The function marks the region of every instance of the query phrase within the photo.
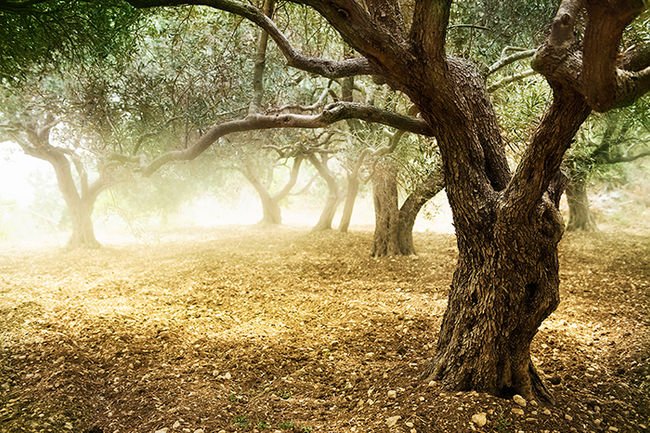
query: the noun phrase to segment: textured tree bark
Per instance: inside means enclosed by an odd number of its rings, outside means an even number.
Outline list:
[[[372,178],[373,194],[375,213],[375,226],[372,251],[371,253],[373,257],[389,256],[402,254],[399,244],[399,216],[397,186],[396,178],[397,172],[394,162],[389,159],[383,159],[376,164]]]
[[[566,193],[569,210],[569,220],[567,227],[567,231],[585,231],[592,232],[597,230],[597,225],[593,214],[590,209],[586,185],[586,181],[578,177],[570,180],[567,186]]]

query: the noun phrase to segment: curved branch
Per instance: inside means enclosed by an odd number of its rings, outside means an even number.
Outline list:
[[[379,74],[366,58],[354,58],[341,61],[335,61],[306,56],[298,52],[270,18],[257,8],[234,0],[127,0],[129,4],[137,8],[147,8],[161,6],[194,5],[202,5],[229,12],[247,19],[262,28],[275,42],[287,60],[288,65],[302,70],[329,78],[339,78],[358,75],[368,75]]]
[[[502,68],[516,61],[527,58],[531,57],[535,54],[537,50],[526,50],[517,52],[506,57],[503,57],[488,68],[487,77]]]
[[[287,196],[296,184],[301,164],[304,158],[304,155],[297,155],[294,159],[290,174],[290,178],[286,184],[282,189],[272,196],[272,200],[277,202]]]
[[[583,95],[593,110],[603,112],[616,107],[627,105],[650,90],[650,68],[646,64],[649,56],[645,50],[635,50],[634,54],[620,58],[618,53],[623,31],[641,11],[642,3],[629,0],[592,0],[585,3],[588,18],[581,50],[574,33],[574,24],[583,9],[583,0],[563,0],[554,20],[549,38],[538,51],[532,63],[533,68],[545,76],[552,87],[569,87]],[[631,69],[620,69],[627,66]]]
[[[487,90],[489,92],[493,92],[503,87],[508,84],[536,74],[537,72],[532,69],[528,69],[519,73],[506,77],[496,82],[488,87]]]
[[[219,138],[232,133],[254,130],[292,128],[305,128],[312,129],[321,128],[345,119],[357,118],[368,122],[377,123],[424,135],[433,135],[430,127],[424,120],[400,114],[384,111],[371,106],[347,102],[339,102],[328,105],[323,112],[317,115],[305,115],[291,114],[269,115],[252,114],[243,119],[231,121],[219,124],[211,128],[193,145],[184,150],[174,151],[161,155],[142,171],[146,177],[152,174],[164,165],[172,161],[187,160],[194,159],[216,142]]]
[[[604,163],[613,164],[625,162],[631,162],[636,160],[650,155],[650,150],[648,151],[641,152],[635,155],[623,155],[616,157],[608,157],[604,159]]]

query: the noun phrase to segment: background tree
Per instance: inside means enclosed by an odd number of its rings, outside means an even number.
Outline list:
[[[650,123],[645,115],[648,109],[647,102],[645,97],[632,106],[610,112],[603,116],[593,117],[587,125],[577,136],[576,144],[567,155],[565,163],[569,178],[566,193],[569,210],[569,219],[566,230],[576,230],[593,231],[597,229],[596,219],[590,209],[587,190],[587,186],[591,180],[606,178],[608,173],[612,172],[614,166],[633,161],[650,155],[649,141],[650,137]]]

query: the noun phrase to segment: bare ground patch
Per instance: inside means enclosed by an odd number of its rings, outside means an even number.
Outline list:
[[[181,239],[148,246],[121,246],[92,251],[37,251],[0,255],[0,432],[153,432],[167,428],[167,432],[317,432],[483,432],[604,431],[639,432],[649,425],[650,238],[631,235],[567,234],[561,245],[562,302],[558,310],[544,323],[531,348],[537,363],[552,381],[557,404],[549,408],[526,405],[523,416],[512,412],[515,402],[481,394],[449,392],[420,378],[420,372],[433,353],[456,257],[454,237],[416,233],[417,257],[374,259],[369,256],[371,233],[312,233],[290,229],[270,230],[238,228],[184,233]],[[482,428],[473,426],[471,416],[486,411],[488,423]],[[386,423],[393,417],[400,417],[392,428]]]

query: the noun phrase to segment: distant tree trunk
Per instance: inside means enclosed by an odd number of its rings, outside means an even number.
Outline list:
[[[309,154],[307,158],[317,170],[321,177],[325,180],[328,187],[328,196],[325,205],[318,222],[312,230],[315,231],[320,231],[332,229],[332,223],[339,201],[339,187],[333,174],[328,167],[326,157],[323,157],[323,160],[319,159],[317,155],[313,154]]]
[[[402,205],[398,207],[397,185],[396,178],[397,174],[394,163],[388,159],[377,164],[372,178],[376,220],[372,255],[376,257],[388,255],[411,255],[416,253],[413,241],[413,227],[418,214],[424,204],[444,188],[444,177],[442,168],[439,168],[424,179],[407,198]]]
[[[83,247],[90,248],[97,248],[101,246],[95,237],[92,219],[92,214],[94,205],[94,201],[87,200],[85,201],[81,201],[74,206],[67,206],[71,215],[72,227],[72,235],[67,245],[71,248]]]
[[[417,186],[415,190],[409,195],[400,208],[399,217],[399,221],[398,238],[401,254],[406,255],[416,254],[413,242],[413,228],[416,218],[424,204],[440,192],[444,187],[444,175],[442,169],[438,169],[425,178],[423,182]]]
[[[240,171],[251,184],[259,195],[263,211],[263,217],[259,224],[270,225],[278,225],[282,224],[282,214],[279,202],[287,196],[296,183],[300,169],[301,164],[304,158],[302,155],[297,155],[294,159],[289,179],[283,188],[275,194],[271,195],[267,188],[258,178],[250,167],[246,167],[240,168]]]
[[[79,193],[75,184],[69,161],[63,153],[56,155],[53,152],[48,161],[54,166],[59,188],[67,205],[67,208],[71,218],[72,228],[72,233],[68,243],[68,248],[97,248],[101,246],[95,237],[92,216],[94,204],[99,194],[107,185],[103,182],[101,177],[93,185],[88,186],[85,171],[81,166],[80,162],[76,161],[76,166],[81,178],[81,193]]]
[[[597,230],[597,225],[594,216],[589,207],[589,203],[585,179],[581,176],[577,176],[571,179],[567,187],[566,192],[567,200],[569,208],[569,221],[567,227],[567,231],[579,231],[579,230],[592,232]]]
[[[358,174],[349,173],[347,180],[347,186],[346,197],[342,214],[339,226],[339,231],[343,232],[347,232],[350,224],[353,211],[356,199],[358,194],[359,188],[359,181]]]
[[[397,172],[394,162],[388,159],[383,159],[375,165],[375,170],[372,176],[373,195],[375,212],[375,226],[372,251],[372,256],[376,257],[401,254],[399,242],[399,216],[397,186],[396,176]]]
[[[263,216],[259,224],[270,225],[278,225],[282,223],[281,210],[277,203],[270,194],[267,189],[253,173],[247,168],[241,170],[242,173],[254,188],[258,194],[262,206]]]

